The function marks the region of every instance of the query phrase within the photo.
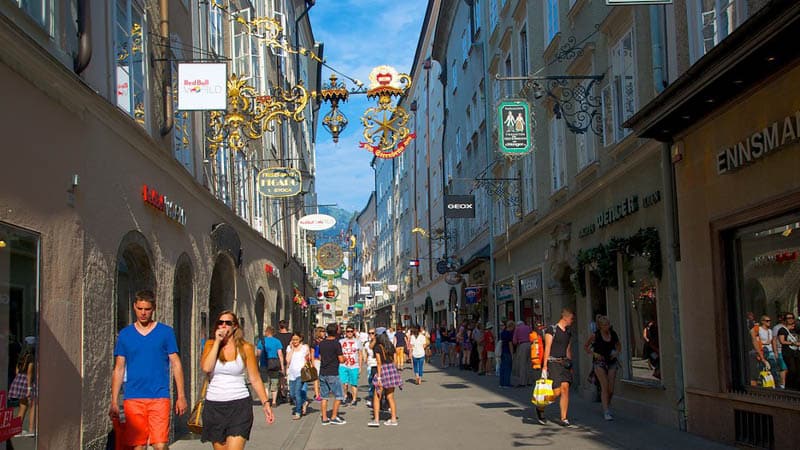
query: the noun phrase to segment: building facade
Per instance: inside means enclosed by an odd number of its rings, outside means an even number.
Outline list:
[[[0,345],[15,351],[3,354],[1,363],[12,369],[22,344],[36,346],[36,415],[24,423],[37,433],[32,441],[35,448],[106,448],[112,426],[107,416],[115,336],[133,318],[131,305],[136,290],[152,289],[157,297],[156,319],[175,328],[186,380],[187,399],[191,405],[197,399],[202,381],[199,366],[200,351],[218,313],[229,308],[240,316],[247,339],[255,339],[266,325],[287,318],[296,330],[308,327],[292,300],[294,286],[305,287],[310,248],[294,228],[297,202],[273,203],[258,196],[255,175],[268,159],[303,161],[301,169],[313,177],[313,110],[308,107],[305,125],[290,125],[251,144],[249,159],[223,148],[212,158],[205,141],[207,115],[176,109],[177,61],[229,58],[228,72],[251,75],[255,88],[269,84],[315,84],[316,64],[285,59],[277,66],[268,64],[270,48],[242,31],[235,18],[284,17],[302,47],[315,48],[309,22],[300,18],[305,2],[194,2],[129,1],[110,2],[81,2],[76,10],[71,2],[3,2],[0,6],[0,68],[2,133],[8,137],[2,151],[19,168],[2,179],[0,225],[0,297],[7,299],[0,307]],[[174,420],[173,438],[186,434],[184,421]],[[6,390],[11,380],[6,374],[0,381],[0,389]]]
[[[779,350],[790,370],[782,370],[767,330],[788,339],[797,334],[798,296],[797,226],[800,207],[797,139],[800,123],[800,98],[795,91],[800,73],[798,46],[785,44],[800,30],[800,6],[795,1],[731,2],[724,9],[718,4],[699,9],[690,1],[674,10],[676,28],[689,30],[676,41],[676,61],[681,76],[627,123],[638,135],[660,143],[671,159],[676,205],[677,238],[681,334],[686,362],[686,391],[689,431],[734,445],[767,448],[792,447],[793,437],[784,431],[800,422],[800,370],[796,364],[798,353],[790,347]],[[771,387],[763,377],[771,373],[776,385]]]

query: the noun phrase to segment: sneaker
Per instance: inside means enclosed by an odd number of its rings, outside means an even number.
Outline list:
[[[375,420],[368,422],[368,427],[378,427],[380,426],[380,422],[378,421],[373,421]]]
[[[570,423],[568,419],[563,419],[558,422],[558,424],[561,426],[567,428],[575,428],[575,426]]]
[[[610,411],[605,411],[604,414],[604,419],[608,421],[610,421],[614,420],[614,419]]]
[[[343,425],[347,423],[346,421],[337,416],[337,417],[330,419],[330,423],[332,424],[339,425]]]
[[[325,426],[330,424],[331,422],[331,420],[329,419],[324,419],[321,421],[321,425]]]
[[[357,406],[358,402],[358,399],[356,399],[352,401],[351,406],[355,406],[353,407]]]
[[[293,413],[292,415],[292,419],[295,420],[299,420],[301,417],[301,415],[296,413]]]
[[[537,420],[539,424],[544,425],[546,424],[546,421],[544,411],[537,408],[536,411],[537,416]]]
[[[371,409],[373,406],[373,405],[372,401],[367,400],[365,403],[366,403],[366,407]]]
[[[316,396],[314,400],[317,402],[321,402],[322,401],[322,397],[320,396]]]
[[[386,420],[383,424],[386,426],[397,426],[398,424],[399,423],[395,420]]]

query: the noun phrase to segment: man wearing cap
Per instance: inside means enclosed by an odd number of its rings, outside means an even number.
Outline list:
[[[493,332],[493,325],[491,322],[487,322],[482,337],[482,345],[483,347],[480,356],[479,375],[485,375],[489,370],[489,369],[494,367],[495,338]]]

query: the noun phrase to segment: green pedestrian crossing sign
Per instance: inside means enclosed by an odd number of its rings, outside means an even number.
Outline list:
[[[531,148],[531,130],[530,107],[526,101],[522,100],[507,100],[501,102],[498,108],[499,134],[499,144],[501,152],[507,154],[524,154],[529,152]]]

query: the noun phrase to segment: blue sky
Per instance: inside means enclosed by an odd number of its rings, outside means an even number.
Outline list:
[[[309,12],[315,40],[324,43],[324,61],[335,69],[368,85],[368,75],[372,68],[379,65],[391,65],[403,74],[410,72],[428,0],[318,0]],[[364,140],[362,136],[361,114],[375,102],[368,102],[365,95],[354,95],[345,103],[339,105],[349,122],[338,143],[334,144],[329,133],[320,125],[317,131],[317,170],[316,187],[319,204],[336,204],[341,208],[351,211],[362,211],[374,187],[374,173],[370,165],[373,154],[359,147],[358,143]],[[323,104],[320,110],[320,118],[330,110],[329,104]],[[326,81],[332,71],[323,66],[322,76]],[[348,89],[354,85],[347,80]]]

